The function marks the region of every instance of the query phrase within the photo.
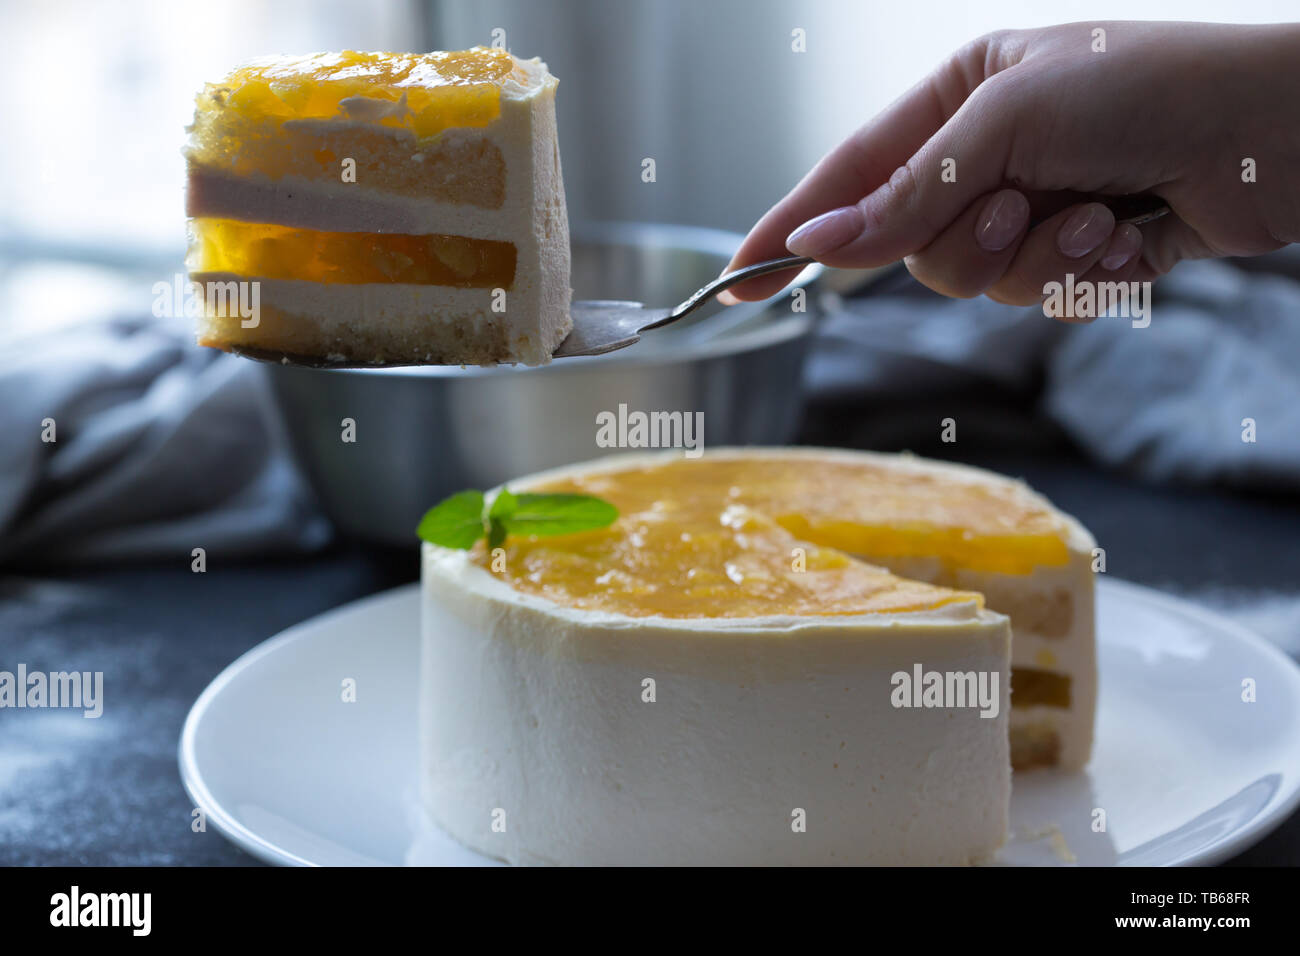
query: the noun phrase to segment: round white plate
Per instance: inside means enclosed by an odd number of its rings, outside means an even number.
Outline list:
[[[1300,669],[1267,642],[1204,610],[1147,588],[1102,578],[1098,595],[1101,688],[1096,746],[1086,773],[1031,772],[1015,777],[1011,811],[1012,838],[998,858],[1004,864],[1165,865],[1214,863],[1243,850],[1285,819],[1300,802]],[[304,865],[450,864],[481,865],[495,862],[463,847],[425,821],[415,799],[419,591],[414,584],[343,606],[289,629],[235,660],[199,697],[187,718],[180,744],[180,770],[185,787],[212,825],[243,849],[269,862]],[[343,703],[344,683],[355,681],[355,703]],[[1242,700],[1246,680],[1254,681],[1254,703]]]

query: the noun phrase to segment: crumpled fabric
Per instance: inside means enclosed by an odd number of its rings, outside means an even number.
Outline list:
[[[1051,419],[1094,459],[1154,482],[1217,483],[1249,488],[1300,489],[1300,280],[1300,250],[1288,249],[1253,263],[1250,273],[1225,261],[1186,262],[1155,284],[1149,326],[1136,329],[1129,318],[1109,315],[1086,325],[1067,325],[1044,315],[1041,308],[1012,308],[984,299],[946,300],[910,284],[879,294],[837,300],[820,326],[805,377],[812,397],[841,401],[878,396],[923,396],[991,384],[1037,394],[1035,410]],[[1266,261],[1278,274],[1255,271]]]
[[[106,559],[176,557],[189,563],[194,548],[203,548],[207,558],[317,549],[328,542],[331,532],[287,454],[257,368],[252,363],[195,346],[187,325],[145,317],[118,318],[0,342],[0,562],[21,567],[26,562],[101,562]]]

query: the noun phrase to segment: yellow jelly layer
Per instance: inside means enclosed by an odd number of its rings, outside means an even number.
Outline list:
[[[385,126],[410,129],[419,138],[429,137],[451,127],[485,127],[500,114],[500,87],[516,67],[513,57],[503,49],[476,47],[467,51],[419,54],[373,53],[352,51],[267,59],[236,69],[220,83],[208,84],[197,99],[198,114],[221,112],[230,120],[280,123],[303,119],[354,118]],[[344,102],[356,96],[381,102],[371,105]]]
[[[1063,674],[1047,670],[1019,667],[1012,667],[1011,673],[1012,706],[1020,708],[1038,705],[1069,709],[1071,701],[1071,678]]]
[[[738,460],[711,463],[712,475],[680,473],[681,479],[706,485],[714,482],[738,489],[740,498],[801,538],[875,560],[936,557],[949,567],[1008,574],[1028,574],[1037,567],[1066,565],[1069,555],[1063,522],[1056,514],[1002,487],[856,462],[788,459]]]
[[[336,233],[230,220],[201,218],[190,221],[190,248],[186,263],[192,273],[224,272],[265,279],[293,279],[342,284],[392,283],[470,288],[511,288],[516,268],[516,249],[512,243],[455,236],[363,233]]]
[[[547,538],[507,538],[504,569],[496,572],[515,588],[568,606],[635,616],[698,617],[745,617],[769,615],[834,615],[925,610],[963,601],[984,602],[981,596],[903,579],[848,555],[883,561],[890,556],[933,555],[954,566],[1026,572],[1038,564],[1060,564],[1069,559],[1062,522],[1052,513],[999,489],[860,463],[791,458],[712,459],[705,457],[622,471],[582,475],[529,489],[597,495],[616,505],[621,516],[607,529]],[[474,559],[491,570],[494,560],[480,545]]]
[[[737,506],[711,512],[685,504],[607,495],[620,509],[620,518],[610,528],[553,538],[507,539],[504,578],[518,590],[542,596],[564,606],[617,613],[633,617],[660,616],[675,618],[738,618],[778,615],[840,615],[927,610],[958,602],[982,603],[982,596],[905,580],[836,552],[801,542],[767,519]],[[494,560],[480,545],[474,558],[490,569]]]

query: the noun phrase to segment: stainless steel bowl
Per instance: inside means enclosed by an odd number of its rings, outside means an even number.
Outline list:
[[[597,446],[597,414],[606,410],[703,412],[704,446],[780,444],[790,440],[802,410],[800,378],[814,315],[810,294],[808,312],[793,312],[788,294],[766,302],[707,310],[701,317],[647,336],[636,346],[608,356],[563,360],[538,369],[433,367],[374,370],[328,370],[262,365],[295,455],[330,518],[343,533],[374,542],[407,546],[421,514],[436,501],[463,488],[487,488],[524,474],[621,450]],[[672,305],[720,273],[742,237],[701,228],[644,224],[606,224],[575,231],[573,246],[574,297],[634,299],[655,305]],[[355,443],[342,441],[344,418],[355,420]],[[800,275],[799,286],[812,282],[819,270],[812,266]]]

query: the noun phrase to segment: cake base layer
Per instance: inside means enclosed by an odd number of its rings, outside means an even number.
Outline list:
[[[380,284],[364,285],[327,285],[303,281],[256,279],[259,303],[256,327],[245,328],[242,316],[205,314],[197,319],[199,344],[224,349],[240,348],[296,356],[321,356],[337,361],[382,364],[490,365],[521,360],[530,364],[544,364],[567,333],[567,328],[554,329],[547,338],[537,341],[511,324],[509,313],[493,312],[493,290]],[[231,274],[199,272],[190,278],[198,283],[250,281]]]

